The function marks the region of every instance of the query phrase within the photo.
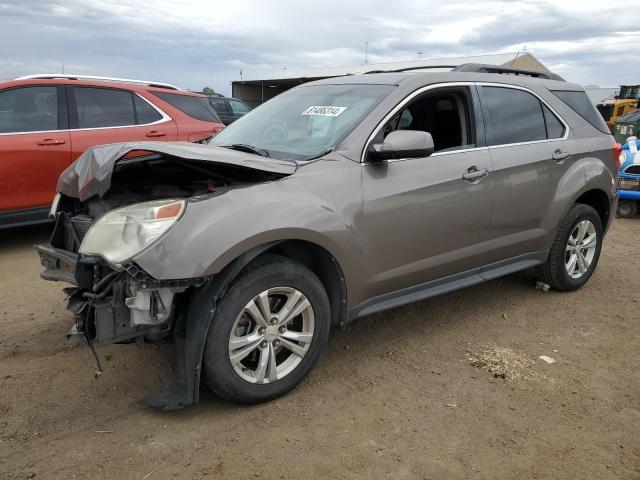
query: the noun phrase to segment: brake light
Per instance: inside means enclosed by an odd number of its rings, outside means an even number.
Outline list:
[[[617,168],[620,169],[621,166],[624,161],[624,158],[622,152],[622,145],[614,140],[613,142],[612,149],[613,154],[616,161]]]

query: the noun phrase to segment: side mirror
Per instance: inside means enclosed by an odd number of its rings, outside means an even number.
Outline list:
[[[418,158],[430,156],[434,151],[434,142],[431,134],[427,132],[415,130],[397,130],[388,134],[382,144],[374,144],[368,154],[368,158],[373,161],[381,161],[389,159],[410,158]]]

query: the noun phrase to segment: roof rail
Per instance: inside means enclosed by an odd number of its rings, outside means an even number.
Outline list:
[[[452,71],[460,72],[479,73],[495,73],[500,74],[523,75],[532,77],[552,80],[565,81],[563,78],[556,74],[549,72],[542,72],[514,67],[507,67],[485,64],[466,63],[455,67]]]
[[[29,75],[16,78],[16,80],[45,79],[60,79],[58,78],[76,80],[80,79],[113,82],[129,83],[145,85],[150,87],[165,88],[175,90],[182,90],[178,87],[167,83],[121,78],[84,75],[65,74],[38,74],[34,75]]]
[[[424,65],[422,66],[416,66],[403,68],[399,69],[389,70],[374,70],[363,73],[365,74],[388,73],[396,73],[410,71],[414,70],[439,69],[446,68],[453,69],[457,67],[457,65]]]

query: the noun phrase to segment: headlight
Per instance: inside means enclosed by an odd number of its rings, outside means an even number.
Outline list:
[[[185,209],[185,200],[170,199],[145,202],[110,211],[94,223],[85,235],[79,250],[81,254],[100,255],[111,264],[121,264],[152,244],[160,238],[179,220]]]

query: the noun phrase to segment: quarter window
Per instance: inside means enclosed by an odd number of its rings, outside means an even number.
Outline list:
[[[585,91],[551,91],[571,108],[596,128],[604,133],[610,133],[606,123],[602,117],[595,108],[587,95]]]
[[[545,140],[547,136],[544,118],[540,100],[530,93],[521,90],[499,87],[482,87],[489,118],[488,127],[489,145],[495,145],[508,144],[541,140]]]
[[[544,116],[547,132],[547,138],[552,139],[561,138],[564,133],[564,126],[557,117],[553,114],[549,108],[544,105],[542,105]]]
[[[220,122],[220,119],[206,97],[200,97],[160,92],[152,93],[192,118],[203,121],[210,122]]]
[[[134,106],[131,92],[121,90],[102,88],[80,87],[73,88],[78,118],[78,128],[91,128],[125,126],[136,124]]]
[[[153,123],[158,121],[163,118],[161,114],[156,110],[146,101],[141,98],[137,95],[134,95],[134,101],[137,118],[137,124],[142,125]]]
[[[56,87],[39,86],[35,87],[18,88],[0,92],[0,133],[15,133],[58,130],[58,103]]]

